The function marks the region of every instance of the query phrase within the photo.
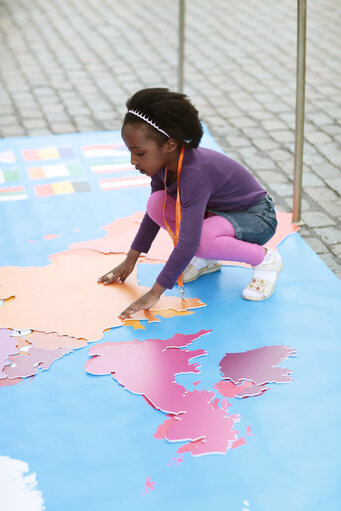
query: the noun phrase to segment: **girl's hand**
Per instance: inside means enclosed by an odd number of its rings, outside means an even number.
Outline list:
[[[153,287],[146,293],[128,307],[118,316],[122,319],[126,318],[133,314],[142,310],[147,310],[157,303],[162,293],[164,292],[165,288],[156,283],[155,283]]]
[[[127,277],[131,274],[134,269],[137,260],[140,254],[141,253],[131,249],[128,254],[125,260],[118,266],[99,278],[98,279],[98,283],[104,283],[105,285],[112,284],[116,282],[124,283]]]
[[[127,262],[127,259],[119,265],[98,279],[98,282],[106,285],[115,283],[116,282],[123,283],[133,270],[135,265]]]

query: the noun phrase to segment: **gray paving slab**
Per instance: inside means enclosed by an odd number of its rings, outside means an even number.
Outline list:
[[[0,0],[0,137],[114,129],[120,128],[127,97],[138,89],[150,86],[177,87],[178,2],[165,0],[82,0]],[[269,189],[279,210],[291,211],[294,160],[296,41],[296,15],[297,1],[247,0],[240,2],[233,0],[187,0],[186,5],[186,41],[185,90],[199,109],[202,119],[225,152],[240,161]],[[308,1],[305,143],[301,234],[337,276],[341,278],[341,44],[340,34],[341,4],[339,0]]]

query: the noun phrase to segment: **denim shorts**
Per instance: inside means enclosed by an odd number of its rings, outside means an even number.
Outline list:
[[[277,219],[272,198],[268,195],[267,195],[257,203],[249,208],[239,212],[224,212],[210,209],[207,211],[226,218],[233,226],[236,234],[236,238],[241,240],[260,245],[264,245],[275,233],[277,225]]]

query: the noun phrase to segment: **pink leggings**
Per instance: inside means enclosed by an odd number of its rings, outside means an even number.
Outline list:
[[[213,260],[222,260],[244,262],[255,266],[263,261],[265,252],[263,247],[259,245],[236,239],[235,235],[235,231],[231,223],[226,219],[220,216],[209,213],[209,217],[204,219],[199,248],[195,255],[201,258]],[[164,191],[158,191],[151,194],[147,204],[147,211],[149,216],[159,225],[165,229],[163,218]],[[166,219],[174,233],[175,231],[175,207],[176,201],[168,195],[165,212]]]

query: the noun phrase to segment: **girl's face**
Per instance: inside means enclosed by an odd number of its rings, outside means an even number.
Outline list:
[[[161,146],[156,143],[153,139],[147,137],[146,132],[142,124],[125,124],[122,129],[121,135],[125,143],[131,154],[131,164],[141,173],[151,177],[158,173],[162,168],[167,167],[172,171],[174,166],[177,167],[177,162],[179,154],[177,144],[173,139],[169,139]]]

